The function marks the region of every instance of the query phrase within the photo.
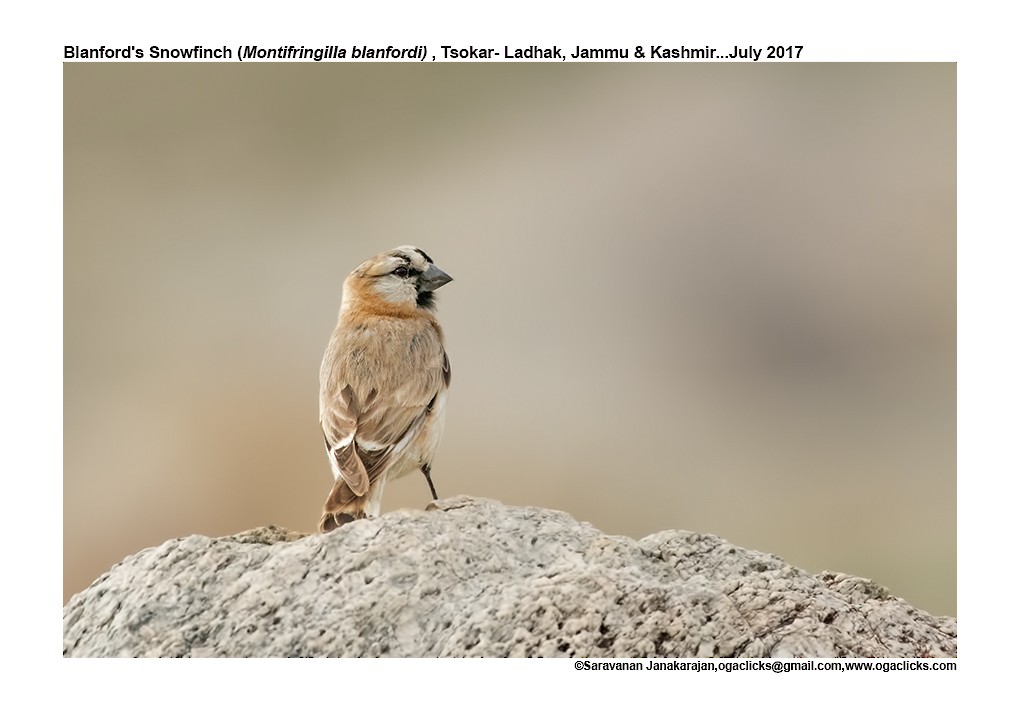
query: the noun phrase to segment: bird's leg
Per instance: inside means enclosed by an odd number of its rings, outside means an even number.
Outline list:
[[[433,500],[439,500],[431,478],[430,475],[430,467],[427,463],[420,468],[424,475],[428,483],[431,493]]]

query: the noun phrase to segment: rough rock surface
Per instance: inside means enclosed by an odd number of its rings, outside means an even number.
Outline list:
[[[734,546],[717,537],[680,531],[663,531],[640,540],[608,535],[559,511],[506,506],[493,501],[459,497],[431,504],[428,511],[400,511],[353,523],[327,535],[307,535],[266,527],[222,539],[194,536],[173,540],[125,559],[71,600],[64,610],[64,656],[325,656],[830,657],[956,656],[956,620],[919,611],[868,580],[835,573],[808,574],[774,556]]]

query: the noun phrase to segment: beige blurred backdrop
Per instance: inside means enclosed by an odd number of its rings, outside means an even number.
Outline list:
[[[867,576],[933,614],[956,613],[955,384],[956,71],[952,64],[321,64],[65,64],[65,223],[64,600],[128,554],[185,534],[223,535],[270,523],[312,532],[331,481],[317,423],[317,369],[339,305],[342,279],[362,259],[400,244],[418,244],[456,279],[437,294],[454,372],[445,438],[433,466],[440,495],[467,494],[564,510],[610,533],[639,537],[670,527],[713,533],[813,571],[835,570]],[[388,487],[382,510],[425,507],[430,496],[423,478],[413,474]]]

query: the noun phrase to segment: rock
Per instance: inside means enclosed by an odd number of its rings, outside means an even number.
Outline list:
[[[956,655],[956,619],[927,615],[869,581],[837,573],[808,574],[771,555],[736,547],[717,537],[681,531],[660,532],[640,540],[608,535],[559,511],[506,506],[495,501],[461,497],[431,503],[428,511],[400,511],[347,525],[329,534],[305,536],[276,528],[263,528],[224,538],[193,536],[169,541],[125,559],[71,600],[64,610],[64,656],[323,656],[830,657],[938,657]]]

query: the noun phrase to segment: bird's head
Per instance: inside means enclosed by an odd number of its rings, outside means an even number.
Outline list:
[[[370,295],[372,300],[380,301],[404,310],[422,309],[433,310],[435,306],[434,291],[452,280],[449,275],[437,267],[425,252],[413,246],[402,246],[376,256],[362,263],[349,276],[345,285],[345,301],[353,295],[366,299],[365,294]]]

